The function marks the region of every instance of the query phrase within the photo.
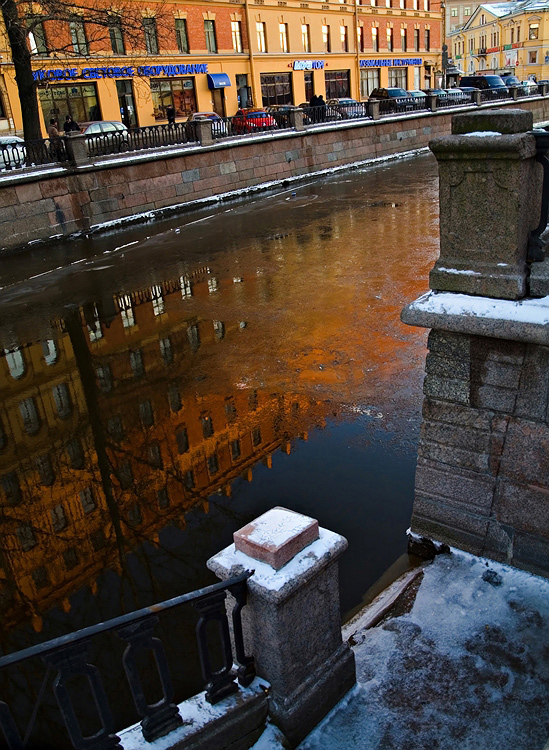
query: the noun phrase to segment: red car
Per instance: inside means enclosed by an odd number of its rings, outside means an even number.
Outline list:
[[[263,109],[255,108],[246,108],[244,109],[239,109],[232,119],[233,131],[237,134],[252,133],[276,129],[277,125],[273,117]]]

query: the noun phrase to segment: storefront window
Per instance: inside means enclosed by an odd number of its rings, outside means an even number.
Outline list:
[[[194,78],[151,79],[150,82],[155,119],[167,119],[166,110],[169,106],[174,108],[177,116],[181,116],[188,115],[196,111],[196,100],[194,82]]]
[[[277,74],[261,74],[262,105],[267,106],[281,104],[288,104],[293,102],[292,91],[291,74],[287,73],[281,73]]]
[[[366,69],[361,69],[361,98],[365,99],[368,98],[372,91],[380,86],[380,68],[370,68]]]
[[[326,99],[345,97],[350,97],[350,70],[343,70],[341,71],[325,71]]]
[[[75,84],[68,86],[52,86],[45,89],[39,89],[39,97],[45,124],[49,124],[50,118],[55,117],[61,126],[67,114],[79,123],[101,120],[101,113],[98,101],[96,84]]]
[[[305,94],[305,98],[308,103],[314,95],[314,91],[313,74],[309,72],[304,72]]]
[[[388,69],[389,77],[389,87],[397,87],[407,89],[407,68],[397,67],[391,67]]]

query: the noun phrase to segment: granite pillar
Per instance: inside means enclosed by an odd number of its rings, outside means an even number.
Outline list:
[[[282,730],[290,747],[295,747],[356,682],[354,654],[342,641],[339,603],[337,559],[347,547],[346,539],[321,527],[312,519],[282,508],[274,508],[235,534],[235,543],[209,560],[207,566],[223,580],[246,570],[255,570],[248,582],[249,598],[243,613],[247,650],[254,655],[258,674],[270,683],[269,710],[271,719]]]

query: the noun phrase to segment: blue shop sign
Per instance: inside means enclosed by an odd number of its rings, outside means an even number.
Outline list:
[[[324,69],[325,65],[324,60],[295,60],[293,63],[293,70],[311,70]]]
[[[174,76],[204,73],[208,74],[208,63],[195,63],[191,64],[168,65],[132,66],[117,67],[113,66],[105,67],[83,68],[80,71],[76,68],[54,69],[39,70],[33,73],[34,81],[56,82],[81,78],[87,80],[94,80],[104,78],[153,77],[163,75],[170,77]]]
[[[407,66],[411,65],[416,66],[422,66],[422,58],[412,58],[410,59],[376,59],[360,60],[360,67],[388,67]]]

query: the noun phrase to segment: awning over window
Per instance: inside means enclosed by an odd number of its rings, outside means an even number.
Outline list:
[[[207,74],[208,85],[209,89],[217,89],[226,87],[231,86],[230,77],[225,73],[218,73],[216,74]]]

